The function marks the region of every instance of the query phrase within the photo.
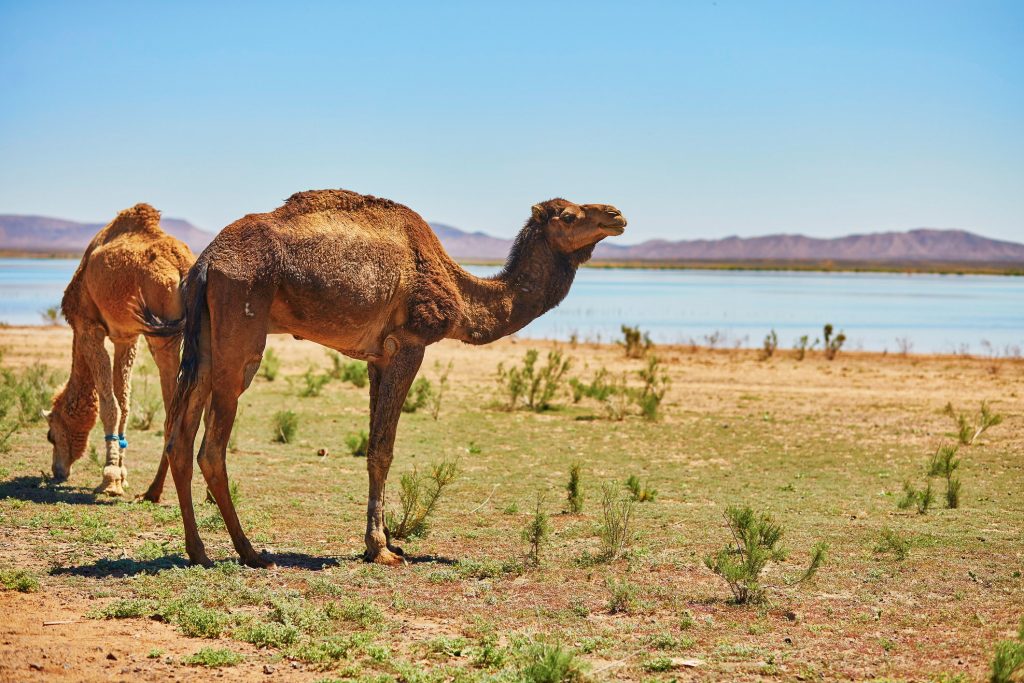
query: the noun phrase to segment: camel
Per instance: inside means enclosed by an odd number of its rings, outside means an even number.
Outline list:
[[[158,369],[165,408],[170,404],[176,383],[180,348],[180,326],[166,325],[165,320],[179,320],[183,315],[180,285],[196,258],[187,245],[160,229],[160,212],[147,204],[142,203],[120,212],[112,222],[99,231],[87,247],[81,261],[63,295],[61,310],[73,331],[72,362],[69,380],[54,397],[52,411],[44,412],[49,424],[47,439],[53,445],[52,462],[53,478],[59,482],[69,478],[73,464],[83,456],[98,412],[104,428],[106,453],[102,480],[95,492],[121,497],[127,484],[126,450],[129,445],[125,436],[130,407],[131,376],[139,334],[144,335]],[[162,457],[158,470],[143,499],[157,502],[160,498],[167,470],[166,458]],[[103,342],[109,336],[114,346],[113,366]],[[147,312],[145,319],[139,314],[143,306]]]
[[[188,557],[193,564],[211,564],[196,526],[191,494],[195,437],[205,411],[206,426],[197,461],[243,564],[255,567],[273,567],[265,553],[256,553],[242,529],[229,493],[225,457],[239,399],[259,369],[268,333],[287,333],[368,362],[370,383],[370,430],[367,462],[369,481],[364,560],[387,565],[403,564],[403,551],[391,543],[383,518],[385,489],[402,404],[422,362],[425,347],[447,337],[479,346],[509,335],[561,302],[569,290],[578,266],[589,259],[599,240],[623,233],[626,221],[616,207],[597,204],[578,205],[560,198],[533,205],[532,215],[516,239],[504,269],[494,278],[482,279],[469,274],[451,259],[425,221],[411,209],[389,200],[342,190],[298,192],[272,213],[248,215],[225,228],[202,253],[184,282],[183,350],[177,389],[169,411],[166,453],[180,503]]]

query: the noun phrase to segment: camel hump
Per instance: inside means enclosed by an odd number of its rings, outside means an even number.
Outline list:
[[[352,191],[339,189],[313,190],[298,192],[289,197],[282,208],[289,213],[302,214],[333,210],[340,211],[356,211],[365,207],[372,206],[384,208],[405,208],[399,204],[390,200],[369,195],[360,194]]]
[[[146,203],[140,203],[119,213],[112,222],[111,227],[119,231],[159,229],[160,221],[160,212],[152,206]]]

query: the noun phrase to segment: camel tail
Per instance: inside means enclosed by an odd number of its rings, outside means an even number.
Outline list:
[[[183,338],[182,353],[176,390],[170,407],[168,424],[174,424],[181,415],[187,401],[195,386],[199,372],[201,327],[206,300],[208,264],[208,260],[201,257],[191,269],[182,285],[185,313],[182,334]]]
[[[181,335],[185,326],[185,319],[166,319],[153,312],[148,306],[140,294],[132,303],[134,317],[142,324],[146,335],[165,338],[175,337]]]

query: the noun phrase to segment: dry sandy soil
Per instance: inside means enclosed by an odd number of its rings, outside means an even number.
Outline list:
[[[366,464],[347,453],[344,437],[366,426],[366,391],[334,380],[315,398],[298,397],[307,367],[324,373],[331,365],[320,346],[275,336],[270,343],[283,362],[276,381],[258,378],[244,398],[229,467],[240,488],[239,509],[252,538],[278,559],[279,568],[269,572],[238,568],[215,507],[204,504],[200,480],[193,483],[207,548],[222,570],[184,570],[180,525],[170,482],[162,506],[94,499],[100,469],[84,457],[67,486],[48,487],[39,475],[50,468],[43,421],[23,428],[0,457],[0,569],[27,569],[42,584],[39,592],[0,591],[0,681],[67,680],[172,680],[214,677],[226,680],[519,680],[528,643],[557,643],[573,654],[595,680],[979,680],[985,678],[995,641],[1012,637],[1024,610],[1024,396],[1024,363],[1016,359],[841,354],[831,363],[816,353],[800,362],[787,350],[764,362],[752,351],[657,347],[672,381],[658,420],[608,420],[601,404],[559,393],[554,411],[501,411],[496,366],[520,362],[527,348],[550,350],[554,344],[512,339],[479,349],[445,342],[430,349],[421,374],[436,383],[446,363],[453,362],[439,420],[422,411],[402,417],[389,491],[394,499],[400,474],[457,456],[461,473],[432,520],[430,535],[404,543],[412,564],[387,571],[360,563]],[[729,540],[722,513],[732,503],[768,511],[785,526],[790,558],[766,571],[770,602],[757,606],[734,605],[725,584],[702,561]],[[905,479],[924,487],[928,460],[939,445],[956,442],[954,421],[943,411],[948,402],[974,420],[983,400],[1005,419],[959,453],[964,491],[959,509],[945,509],[944,480],[932,478],[938,500],[927,514],[896,508]],[[599,551],[600,485],[632,474],[659,490],[655,502],[636,504],[637,537],[627,558],[605,563],[586,560]],[[66,374],[71,337],[68,329],[10,328],[0,330],[4,366],[16,370],[41,361]],[[298,641],[257,645],[241,634],[251,621],[290,623],[273,609],[284,599],[311,613],[337,601],[345,615],[316,628],[297,625]],[[559,346],[574,362],[568,375],[588,379],[602,366],[635,382],[643,361],[625,358],[619,346]],[[188,637],[180,617],[152,617],[181,590],[222,616],[213,638]],[[538,568],[523,570],[521,532],[541,491],[555,531]],[[144,490],[161,450],[157,428],[131,434],[131,490]],[[183,661],[202,647],[226,648],[245,657],[239,664],[203,671]],[[830,543],[829,559],[813,582],[791,587],[782,578],[797,575],[818,539]],[[587,497],[583,515],[565,513],[565,483],[572,462],[582,463]],[[298,438],[288,445],[271,442],[273,414],[286,408],[301,417]],[[350,652],[324,660],[299,647],[333,638],[357,639]],[[141,599],[150,613],[123,619],[100,618],[105,607]],[[885,527],[909,542],[904,560],[879,546]],[[631,585],[635,595],[624,611],[611,609],[611,584]],[[136,396],[153,391],[153,378],[136,373]],[[488,643],[505,658],[486,659]],[[352,616],[355,599],[366,617]]]

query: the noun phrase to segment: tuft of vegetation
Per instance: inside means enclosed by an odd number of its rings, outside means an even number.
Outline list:
[[[648,333],[644,332],[638,327],[633,327],[623,324],[620,329],[624,338],[616,343],[624,348],[625,354],[627,358],[641,358],[654,346],[650,338]]]
[[[11,590],[25,593],[36,592],[41,588],[38,579],[30,573],[24,570],[6,570],[0,569],[0,587],[4,590]]]
[[[880,531],[879,539],[873,549],[876,554],[886,554],[891,553],[897,560],[902,561],[908,556],[913,543],[910,538],[887,526]]]
[[[293,442],[297,432],[299,424],[299,418],[297,414],[290,410],[276,412],[273,417],[274,433],[274,441],[286,444]]]
[[[352,456],[359,457],[367,457],[368,453],[369,434],[364,430],[360,430],[359,432],[348,435],[345,440],[348,449]]]
[[[331,376],[328,374],[318,374],[311,365],[301,377],[303,383],[298,394],[302,397],[316,397],[320,395],[324,386],[331,381]]]
[[[522,367],[516,366],[506,368],[503,363],[498,365],[498,380],[507,395],[507,410],[516,410],[521,399],[527,408],[535,412],[541,412],[551,408],[551,402],[559,391],[564,376],[571,366],[571,360],[564,357],[561,351],[553,350],[548,352],[545,366],[537,367],[539,352],[535,349],[529,349],[525,355]]]
[[[926,514],[934,502],[934,493],[931,482],[928,482],[926,488],[920,490],[915,488],[909,480],[904,482],[903,489],[904,494],[898,503],[898,509],[909,509],[916,506],[918,514]]]
[[[58,326],[63,324],[60,307],[58,306],[50,306],[40,311],[40,317],[45,325],[54,326]]]
[[[536,643],[527,648],[523,654],[518,679],[526,683],[583,683],[586,679],[586,665],[570,650],[565,649],[561,646],[544,643]]]
[[[773,328],[766,336],[763,341],[762,347],[759,352],[759,360],[765,361],[771,358],[774,354],[778,346],[778,337],[776,332]]]
[[[19,430],[42,419],[42,409],[50,407],[50,401],[57,384],[57,374],[47,366],[37,363],[18,372],[5,368],[0,368],[0,454],[8,451],[10,438]]]
[[[795,359],[799,361],[804,360],[807,352],[814,349],[816,347],[820,340],[816,339],[812,342],[809,342],[809,335],[803,335],[797,339],[793,346]]]
[[[539,566],[541,561],[541,553],[550,536],[552,530],[548,515],[543,508],[544,496],[539,494],[536,500],[534,512],[526,527],[521,531],[521,536],[528,546],[526,563],[535,567]]]
[[[619,580],[613,577],[609,577],[605,583],[610,595],[608,606],[609,612],[613,614],[624,613],[630,613],[634,611],[636,607],[636,597],[639,590],[639,587],[625,579]]]
[[[657,494],[657,490],[644,483],[642,484],[639,478],[635,475],[630,475],[625,483],[628,490],[629,490],[633,500],[637,502],[651,502],[655,501]]]
[[[606,482],[602,488],[602,522],[599,528],[599,534],[602,544],[602,554],[603,558],[610,561],[621,557],[627,550],[632,540],[633,532],[631,525],[633,513],[634,500],[621,495],[618,486],[610,482]]]
[[[841,331],[833,337],[833,328],[832,324],[826,324],[823,329],[824,342],[823,346],[825,358],[830,361],[834,359],[845,342],[846,338],[845,334]]]
[[[953,476],[960,464],[960,459],[955,457],[959,446],[953,445],[947,445],[939,448],[933,456],[930,462],[928,472],[928,476],[940,476],[946,479],[946,503],[948,508],[954,509],[959,507],[961,485],[960,478]]]
[[[569,512],[573,514],[581,514],[584,504],[584,495],[581,480],[581,463],[575,462],[570,467],[570,475],[569,480],[566,486]]]
[[[956,413],[951,403],[947,403],[944,412],[949,415],[957,422],[957,437],[960,444],[966,446],[973,445],[980,436],[989,429],[1002,423],[1004,419],[1003,415],[992,412],[987,402],[982,401],[976,421],[970,419],[966,413]]]
[[[339,352],[328,350],[327,354],[332,363],[332,366],[328,373],[331,378],[344,382],[350,383],[358,388],[364,388],[368,383],[368,367],[366,363],[362,361],[357,361],[343,362],[343,357]]]
[[[141,361],[136,365],[135,375],[142,378],[140,390],[132,392],[132,407],[129,426],[140,431],[146,431],[151,428],[163,406],[162,397],[155,392],[150,384],[150,379],[153,374],[152,367],[143,355]]]
[[[1005,640],[997,643],[991,666],[990,683],[1011,683],[1019,673],[1024,673],[1024,618],[1022,618],[1019,626],[1016,640]]]
[[[438,420],[443,398],[448,385],[448,378],[453,366],[453,361],[450,361],[443,369],[439,362],[435,362],[435,369],[439,372],[436,389],[431,394],[428,400],[431,416],[435,421]]]
[[[405,413],[414,413],[427,405],[433,394],[433,388],[431,383],[426,377],[420,377],[414,381],[409,390],[403,403],[401,410]]]
[[[203,648],[193,654],[187,657],[182,660],[184,664],[195,666],[201,666],[213,668],[229,666],[234,666],[244,661],[244,656],[225,648]]]
[[[667,391],[670,381],[667,372],[655,355],[649,354],[646,359],[646,365],[639,372],[643,385],[634,395],[634,399],[640,408],[642,417],[651,421],[657,420],[659,416],[659,407]]]
[[[400,539],[423,537],[428,533],[428,521],[445,489],[454,481],[458,474],[457,462],[445,460],[440,463],[432,466],[428,473],[421,473],[414,467],[413,472],[401,475],[399,493],[401,514],[400,518],[389,511],[385,518],[391,538]]]
[[[280,368],[280,359],[273,349],[269,348],[264,352],[260,367],[259,372],[267,381],[274,381],[278,376]]]

